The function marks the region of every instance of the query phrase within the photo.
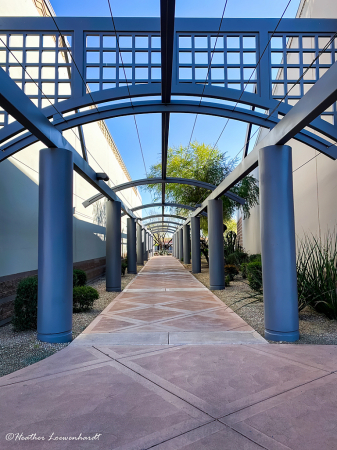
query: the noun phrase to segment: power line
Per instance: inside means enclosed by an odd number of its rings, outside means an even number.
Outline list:
[[[277,24],[268,41],[268,42],[259,58],[259,59],[254,69],[251,74],[249,79],[246,83],[243,90],[242,90],[239,98],[236,102],[232,111],[234,112],[240,101],[248,85],[256,71],[257,67],[259,66],[263,56],[268,48],[269,45],[277,30],[277,29],[281,22],[292,0],[289,0]],[[221,137],[227,126],[228,124],[229,120],[228,118],[219,136],[214,145],[215,148]]]
[[[86,88],[87,92],[88,92],[91,99],[96,108],[98,113],[100,113],[96,104],[91,94],[91,92],[81,73],[73,56],[67,45],[67,50],[69,54],[71,57],[72,61],[76,68],[82,80],[82,81]],[[52,19],[54,23],[63,42],[66,43],[66,39],[65,38],[61,32],[57,24],[56,20],[54,16],[51,12],[47,3],[49,2],[45,2],[45,4]]]
[[[115,23],[110,2],[110,0],[107,0],[108,2],[111,17],[117,44],[118,52],[120,58],[122,63],[122,68],[123,70],[129,97],[130,103],[133,110],[134,110],[134,108],[127,78],[121,51],[120,52],[119,38],[116,30]],[[135,114],[133,115],[139,144],[143,161],[146,177],[148,177],[145,161],[143,150],[140,137],[139,131]]]
[[[234,106],[232,110],[232,112],[234,112],[240,101],[243,95],[257,68],[260,64],[262,58],[266,51],[267,50],[272,38],[275,34],[277,29],[287,10],[292,0],[289,0],[277,24],[268,41],[268,42],[259,58],[259,59],[254,69],[251,74],[249,79],[246,83],[241,93],[239,98]],[[213,146],[213,150],[216,147],[229,122],[229,118],[227,118],[226,122],[220,133],[220,134],[214,145]],[[233,162],[245,147],[246,143],[235,156],[235,157],[231,159],[231,162]],[[255,134],[256,134],[258,130],[249,138],[248,143]],[[198,202],[199,204],[202,196]],[[207,160],[205,164],[207,164],[208,160]]]
[[[215,42],[208,67],[208,68],[204,84],[203,83],[203,88],[198,107],[200,107],[205,89],[207,80],[208,80],[209,73],[215,50],[219,36],[224,16],[227,6],[228,0],[226,0],[223,11],[219,26],[219,27],[215,41]],[[198,112],[195,117],[194,123],[193,125],[191,134],[188,146],[189,147],[191,143],[198,115]]]
[[[6,44],[0,36],[0,40],[7,49],[10,52],[17,62],[33,82],[38,88],[42,95],[48,100],[51,105],[55,110],[60,117],[62,118],[65,123],[69,123],[68,122],[63,116],[61,113],[44,93],[42,89],[40,88],[38,84],[30,75],[25,68],[16,57],[15,55]],[[84,146],[86,150],[90,155],[102,171],[103,172],[105,171],[85,145]],[[80,139],[72,128],[68,128],[75,136],[80,142],[82,146],[82,144]],[[32,168],[26,164],[18,160],[13,156],[10,156],[22,164],[26,166],[32,170],[34,171],[36,170]],[[125,200],[127,200],[125,196],[122,193],[121,195]]]
[[[279,101],[278,105],[271,111],[268,116],[264,118],[264,120],[268,120],[280,106],[283,101],[288,95],[293,88],[298,84],[308,71],[322,54],[329,48],[331,44],[337,36],[337,31],[324,47],[313,60],[308,67],[304,70],[302,74],[286,93]],[[232,160],[234,160],[241,152],[246,146],[247,144],[261,128],[261,125],[245,144],[235,156]],[[327,148],[329,148],[334,145],[336,144],[334,143]]]

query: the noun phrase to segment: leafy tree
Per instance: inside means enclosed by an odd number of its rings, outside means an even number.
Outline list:
[[[179,146],[168,149],[167,176],[194,179],[216,185],[220,184],[223,179],[233,171],[237,164],[238,160],[231,160],[226,153],[221,153],[218,149],[203,143],[194,142],[188,147]],[[187,185],[171,184],[166,184],[166,201],[194,206],[200,203],[209,195],[210,191],[206,189]],[[256,179],[252,176],[247,176],[230,190],[245,199],[246,203],[241,208],[245,217],[249,217],[251,208],[258,203],[259,191]],[[239,205],[225,196],[222,197],[224,209],[224,223],[231,223],[232,217],[236,209]],[[150,190],[156,202],[161,199],[161,185],[157,184],[155,185],[149,185],[146,189]],[[161,177],[161,162],[150,167],[149,178]],[[207,235],[207,218],[201,218],[201,227],[203,232]],[[188,215],[189,211],[181,211],[179,212]]]

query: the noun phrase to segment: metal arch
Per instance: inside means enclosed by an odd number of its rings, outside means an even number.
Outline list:
[[[166,228],[162,229],[160,228],[153,231],[154,234],[159,233],[170,233],[174,234],[176,231],[176,229],[164,229]]]
[[[205,86],[203,98],[210,98],[222,101],[229,101],[234,102],[239,101],[239,103],[266,110],[271,110],[278,106],[278,102],[273,99],[261,97],[256,94],[244,92],[240,98],[240,91],[235,89],[212,86]],[[88,106],[93,105],[93,100],[97,104],[125,99],[129,97],[128,92],[126,87],[120,87],[90,93],[78,98],[71,98],[60,103],[55,104],[61,114]],[[130,86],[132,98],[143,97],[156,96],[160,95],[160,85],[152,84],[148,86],[144,85]],[[181,86],[179,85],[172,89],[172,95],[181,96],[200,97],[203,89],[202,85],[190,85],[184,82]],[[310,126],[315,130],[320,132],[333,139],[337,138],[337,132],[335,127],[322,119],[316,118],[311,122]],[[25,128],[18,123],[12,123],[0,130],[0,143],[15,135],[23,132]],[[56,111],[51,105],[42,110],[43,114],[48,118],[54,117]],[[282,103],[278,108],[278,112],[282,115],[286,114],[293,108],[289,105]],[[167,111],[172,112],[172,105],[177,102],[171,99],[171,103],[167,105]],[[210,103],[210,105],[219,107],[224,106],[222,103]],[[104,107],[99,107],[100,114],[104,113]],[[133,104],[137,108],[137,102]],[[163,112],[154,110],[151,112]],[[60,125],[66,123],[63,121]],[[251,110],[246,110],[251,113]]]
[[[194,186],[210,190],[213,190],[217,187],[211,184],[196,180],[180,178],[175,178],[171,177],[164,180],[160,178],[150,178],[135,180],[115,186],[111,189],[116,192],[138,186],[144,185],[164,183],[181,184],[191,185]],[[100,194],[96,194],[82,203],[86,207],[88,206],[104,197],[104,195]],[[224,195],[240,204],[244,204],[245,200],[239,196],[231,192],[226,192]]]
[[[313,118],[318,116],[337,100],[337,87],[336,83],[337,75],[337,62],[335,62],[328,70],[312,87],[292,108],[289,112],[254,148],[242,161],[219,185],[203,202],[201,206],[192,213],[192,217],[197,215],[207,207],[209,200],[218,198],[237,183],[258,166],[258,155],[261,148],[272,145],[284,145],[299,132],[298,131],[312,122]],[[185,223],[191,219],[189,217]]]
[[[173,224],[177,226],[183,225],[180,223],[168,220],[160,220],[158,221],[154,221],[146,224],[146,225],[150,230],[151,228],[151,226],[157,224]]]
[[[175,227],[167,226],[161,227],[163,226],[158,226],[151,229],[152,233],[157,231],[160,230],[172,230],[174,232],[179,228]]]
[[[98,175],[89,165],[85,159],[81,157],[73,147],[44,115],[41,111],[17,85],[1,67],[0,69],[0,105],[17,120],[22,124],[49,148],[63,148],[72,152],[73,158],[74,170],[88,182],[93,186],[100,191],[102,195],[113,201],[119,201],[123,210],[131,217],[135,217],[133,213],[129,210],[109,186],[102,181],[98,179]]]
[[[158,207],[163,207],[161,206],[168,207],[172,207],[189,210],[193,211],[198,208],[201,204],[197,204],[197,205],[193,207],[193,206],[175,203],[150,203],[152,204],[147,204],[138,206],[131,209],[134,212],[142,209]],[[207,213],[202,211],[201,215],[207,217]],[[84,201],[83,206],[87,207],[86,206],[85,203]]]
[[[177,218],[182,220],[186,220],[186,217],[181,216],[177,215],[169,214],[156,214],[154,215],[148,216],[140,218],[137,220],[142,221],[147,220],[153,218],[164,217]],[[148,224],[149,223],[145,224],[148,225]]]
[[[173,74],[171,94],[178,96],[192,96],[200,98],[201,94],[206,98],[214,98],[236,102],[269,110],[273,109],[278,102],[270,97],[270,88],[271,82],[269,62],[268,58],[263,58],[258,69],[259,77],[257,81],[260,86],[259,93],[242,92],[226,87],[218,87],[211,85],[198,84],[194,81],[189,83],[179,82],[177,75],[177,61],[173,61],[173,71],[168,70],[169,76]],[[174,1],[161,0],[161,18],[145,18],[141,22],[131,18],[115,18],[116,25],[119,32],[126,33],[133,33],[151,31],[157,33],[161,32],[164,42],[168,43],[172,42],[171,37],[176,34],[215,33],[218,29],[218,19],[174,19]],[[333,19],[283,19],[279,25],[275,19],[224,19],[221,32],[257,34],[256,52],[261,54],[269,34],[278,25],[278,33],[291,35],[295,33],[326,33],[337,28],[337,21]],[[133,98],[144,96],[161,95],[163,88],[167,91],[171,80],[166,78],[166,70],[162,77],[162,83],[149,83],[142,85],[134,85],[131,81],[130,86],[99,90],[90,94],[84,94],[81,76],[84,76],[84,67],[80,64],[82,74],[74,70],[72,78],[72,98],[56,103],[57,107],[61,114],[87,106],[115,100],[126,99],[130,94]],[[110,18],[88,18],[84,21],[80,18],[68,18],[64,17],[58,19],[60,29],[70,31],[74,36],[74,59],[82,62],[85,49],[83,36],[87,32],[94,34],[103,32],[111,28]],[[18,18],[7,18],[0,24],[0,28],[4,30],[44,33],[51,30],[55,31],[49,18]],[[55,114],[54,106],[42,110],[47,117],[51,117]],[[291,107],[285,104],[281,104],[278,111],[282,114],[287,113]],[[15,128],[15,123],[4,128],[12,127],[10,132],[16,134],[20,130]],[[318,131],[323,131],[324,122],[319,118]],[[169,57],[162,61],[162,68],[165,64],[169,70]],[[330,125],[331,132],[336,138],[336,130]],[[178,51],[178,45],[173,45],[173,52]],[[170,56],[170,49],[165,53]],[[1,130],[6,134],[8,130]]]
[[[113,187],[113,191],[117,192],[133,187],[144,185],[158,184],[162,183],[175,184],[184,184],[206,189],[213,191],[217,186],[197,180],[171,177],[167,177],[166,179],[156,178],[150,178],[135,180],[115,186]],[[241,204],[245,204],[245,200],[239,196],[231,192],[226,192],[226,196],[232,200],[237,202]]]
[[[68,116],[66,121],[56,123],[55,127],[58,131],[62,131],[88,123],[100,120],[134,114],[161,113],[168,111],[172,113],[195,113],[227,118],[244,122],[267,128],[273,128],[279,121],[278,117],[272,116],[267,119],[265,115],[250,109],[246,109],[237,107],[234,112],[232,107],[221,104],[191,101],[186,100],[182,101],[171,101],[171,104],[165,105],[159,101],[154,100],[144,102],[134,103],[132,108],[129,102],[116,105],[110,105],[78,112]],[[28,131],[7,143],[1,146],[0,162],[24,148],[38,141],[38,139]],[[330,142],[315,134],[306,130],[301,130],[294,138],[317,150],[330,156],[329,151]],[[310,126],[330,138],[337,140],[337,135],[336,128],[327,122],[319,118],[312,121]],[[17,123],[13,123],[0,130],[1,141],[8,140],[8,138],[16,135],[24,129],[23,127],[17,127]],[[1,134],[4,129],[5,133]]]
[[[177,229],[177,227],[167,226],[159,226],[152,228],[151,231],[154,232],[157,230],[173,230],[175,232]]]

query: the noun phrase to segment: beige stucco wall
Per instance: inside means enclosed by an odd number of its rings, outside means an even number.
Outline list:
[[[38,180],[39,150],[43,147],[40,143],[36,143],[18,153],[0,164],[0,277],[13,274],[37,269],[38,223]],[[97,258],[105,256],[105,200],[100,201],[84,209],[82,202],[98,192],[74,171],[74,188],[73,205],[75,209],[73,218],[74,244],[74,262]],[[94,123],[83,126],[86,147],[93,156],[88,155],[88,161],[92,168],[98,172],[106,172],[110,178],[108,184],[112,186],[129,181],[130,178],[118,155],[118,151],[111,137],[104,135],[98,123]],[[32,0],[11,0],[9,1],[0,1],[0,16],[40,16]],[[141,198],[137,190],[129,189],[119,193],[122,200],[130,209],[142,203]],[[63,133],[65,137],[81,155],[82,153],[77,128],[73,132],[69,130]],[[126,255],[126,235],[122,240],[121,252]],[[126,216],[122,221],[122,233],[126,233]]]
[[[333,231],[337,224],[337,161],[333,161],[327,157],[321,154],[315,157],[318,153],[313,149],[292,139],[289,143],[293,150],[293,175],[296,236],[300,239],[306,234],[323,235],[328,231]],[[333,0],[306,0],[301,2],[297,16],[304,18],[337,18],[337,2]],[[243,245],[250,253],[261,252],[260,241],[260,225],[259,206],[252,210],[250,218],[243,221]],[[258,179],[258,169],[254,173]]]

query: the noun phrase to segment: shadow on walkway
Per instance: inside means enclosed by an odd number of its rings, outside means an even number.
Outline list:
[[[200,284],[173,257],[154,257],[134,280],[70,346],[47,359],[0,379],[1,449],[14,449],[100,449],[139,450],[143,449],[226,450],[284,449],[303,450],[331,450],[336,443],[335,424],[337,401],[337,346],[269,345],[235,314]],[[55,438],[81,437],[75,442]],[[224,344],[225,339],[242,344]],[[90,442],[83,438],[94,438]]]

